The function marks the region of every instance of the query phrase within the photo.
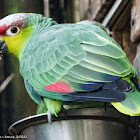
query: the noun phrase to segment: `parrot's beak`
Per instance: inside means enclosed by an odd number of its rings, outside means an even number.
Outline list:
[[[6,41],[0,41],[0,51],[3,53],[8,52],[8,48],[6,43],[4,42]]]

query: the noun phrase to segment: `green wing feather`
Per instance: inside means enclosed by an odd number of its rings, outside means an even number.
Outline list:
[[[33,35],[31,39],[27,45],[20,59],[20,70],[25,80],[27,80],[41,96],[45,96],[49,98],[61,99],[61,96],[55,93],[48,91],[44,93],[43,87],[49,85],[58,81],[69,81],[69,83],[74,83],[71,86],[75,83],[80,83],[85,84],[89,81],[96,82],[110,82],[114,80],[113,77],[119,76],[120,77],[136,77],[137,73],[136,72],[119,45],[111,38],[108,35],[105,31],[98,27],[93,25],[79,24],[66,24],[62,25],[56,25],[46,28],[37,34]],[[124,110],[136,110],[134,114],[138,114],[139,109],[134,109],[140,105],[139,101],[134,99],[137,94],[134,93],[135,97],[131,93],[126,95],[127,97],[125,102],[119,103],[112,103],[117,109],[126,114],[130,114],[130,112],[128,111],[125,112]],[[128,105],[131,99],[133,100],[132,106]],[[123,105],[124,109],[121,109]]]
[[[24,79],[28,79],[29,83],[34,86],[37,91],[41,91],[41,89],[47,85],[50,85],[51,83],[55,83],[63,78],[74,81],[81,82],[90,80],[94,82],[105,82],[112,81],[107,79],[108,75],[123,77],[127,76],[133,72],[130,63],[127,59],[125,54],[117,43],[109,37],[107,33],[98,27],[93,25],[71,24],[66,24],[64,25],[55,25],[45,29],[36,35],[34,35],[25,49],[20,60],[21,72],[24,78]],[[39,38],[39,40],[36,39]]]

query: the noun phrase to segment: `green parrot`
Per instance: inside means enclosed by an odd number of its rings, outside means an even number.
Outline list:
[[[0,39],[1,41],[0,46],[3,51],[8,47],[9,52],[17,56],[20,64],[20,72],[23,77],[26,89],[31,97],[38,105],[45,104],[49,114],[57,115],[61,110],[64,102],[89,102],[93,101],[106,102],[110,102],[119,112],[132,116],[140,116],[140,97],[139,88],[137,82],[137,73],[120,46],[107,34],[102,26],[98,24],[92,24],[92,22],[81,22],[74,24],[58,24],[57,22],[50,18],[45,17],[39,14],[27,13],[16,13],[8,16],[0,20]]]

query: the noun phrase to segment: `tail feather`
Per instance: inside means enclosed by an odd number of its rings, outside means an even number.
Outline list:
[[[119,111],[127,115],[134,116],[139,116],[140,114],[140,93],[136,90],[138,89],[134,89],[133,92],[127,92],[125,93],[126,97],[126,99],[124,101],[120,102],[113,102],[112,105]]]

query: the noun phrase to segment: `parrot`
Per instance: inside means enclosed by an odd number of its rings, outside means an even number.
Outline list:
[[[62,109],[65,102],[75,103],[90,102],[109,102],[120,112],[126,115],[133,116],[140,116],[140,95],[138,81],[138,74],[119,44],[112,38],[108,34],[105,29],[101,24],[96,24],[96,22],[91,22],[67,23],[59,24],[51,18],[48,18],[40,14],[30,13],[15,13],[5,17],[0,20],[0,47],[1,51],[6,52],[8,49],[8,52],[16,56],[19,61],[19,70],[23,78],[26,89],[30,97],[39,105],[44,104],[47,109],[48,116],[53,115],[57,116],[57,115]]]

